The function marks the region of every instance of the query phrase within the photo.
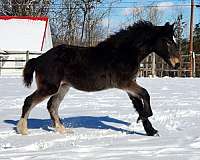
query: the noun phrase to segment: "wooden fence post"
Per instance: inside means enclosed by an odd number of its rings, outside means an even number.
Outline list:
[[[29,56],[30,52],[28,50],[26,53],[26,62],[28,62],[29,58]]]
[[[196,58],[195,53],[194,51],[192,55],[193,57],[193,77],[196,77]]]
[[[156,56],[154,52],[152,54],[152,77],[156,77]]]

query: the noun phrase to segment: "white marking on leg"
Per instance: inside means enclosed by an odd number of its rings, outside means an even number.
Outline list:
[[[18,123],[17,126],[17,131],[19,134],[26,135],[28,134],[27,121],[27,119],[23,118],[21,118]]]
[[[59,123],[56,123],[55,126],[56,131],[60,133],[61,134],[65,134],[65,133],[70,134],[74,133],[73,132],[71,129],[63,127],[65,126]]]

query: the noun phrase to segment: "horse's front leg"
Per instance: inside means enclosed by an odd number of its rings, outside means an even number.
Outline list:
[[[132,97],[132,101],[134,102],[133,98],[137,99],[141,101],[142,105],[140,109],[140,117],[138,117],[142,120],[146,119],[147,118],[152,116],[153,115],[152,110],[150,104],[150,98],[149,94],[146,89],[145,89],[137,84],[136,81],[129,81],[129,82],[124,84],[122,87],[123,90],[126,90],[129,95],[130,98],[130,96]]]
[[[141,119],[143,123],[144,128],[147,134],[151,136],[156,134],[158,132],[152,126],[148,118],[149,117],[153,115],[150,104],[150,98],[149,94],[146,89],[143,88],[136,83],[136,81],[129,81],[129,82],[125,84],[120,88],[127,91],[131,100],[139,114],[139,120]]]
[[[141,117],[143,113],[142,114],[143,110],[143,105],[142,100],[138,99],[139,98],[134,97],[130,94],[128,92],[129,98],[130,98],[132,102],[134,107],[138,113],[139,114],[139,118],[138,119],[140,119],[140,117]],[[152,136],[158,133],[158,131],[154,129],[151,123],[148,119],[148,118],[144,119],[142,121],[145,132],[146,130],[147,135]]]

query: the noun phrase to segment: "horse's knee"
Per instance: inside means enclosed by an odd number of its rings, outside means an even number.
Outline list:
[[[144,110],[144,114],[146,118],[151,117],[153,114],[151,107],[150,100],[150,96],[147,90],[143,88],[142,87],[142,92],[140,93],[142,101],[143,101]]]
[[[150,96],[148,92],[145,88],[142,88],[140,92],[140,96],[142,99],[146,99],[148,102],[150,100]]]
[[[142,121],[147,119],[152,116],[153,116],[153,112],[151,111],[149,112],[144,111],[140,112],[137,122],[141,120],[142,120]]]
[[[144,108],[142,112],[141,111],[141,115],[143,118],[147,118],[153,116],[153,113],[150,105],[147,104],[145,104],[149,106],[147,107],[146,105]]]

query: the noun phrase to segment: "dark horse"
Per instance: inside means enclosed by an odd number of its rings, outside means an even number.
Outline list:
[[[66,45],[60,45],[51,49],[37,58],[33,58],[27,62],[23,72],[24,82],[27,87],[31,86],[34,71],[37,85],[37,90],[26,98],[23,105],[21,118],[17,125],[17,132],[23,134],[28,134],[27,123],[27,119],[32,108],[45,99],[50,97],[47,106],[49,112],[55,128],[57,132],[64,133],[67,131],[61,122],[58,113],[58,109],[60,104],[70,87],[89,92],[94,91],[98,91],[111,88],[117,88],[127,92],[139,115],[138,120],[141,120],[147,135],[152,136],[159,132],[153,128],[148,118],[153,115],[150,104],[150,97],[146,89],[143,88],[136,83],[137,74],[141,61],[151,53],[154,52],[165,60],[168,64],[174,68],[178,68],[180,64],[177,46],[173,38],[174,34],[173,25],[167,23],[163,26],[154,26],[149,22],[141,21],[123,30],[122,30],[94,47],[82,47]]]

